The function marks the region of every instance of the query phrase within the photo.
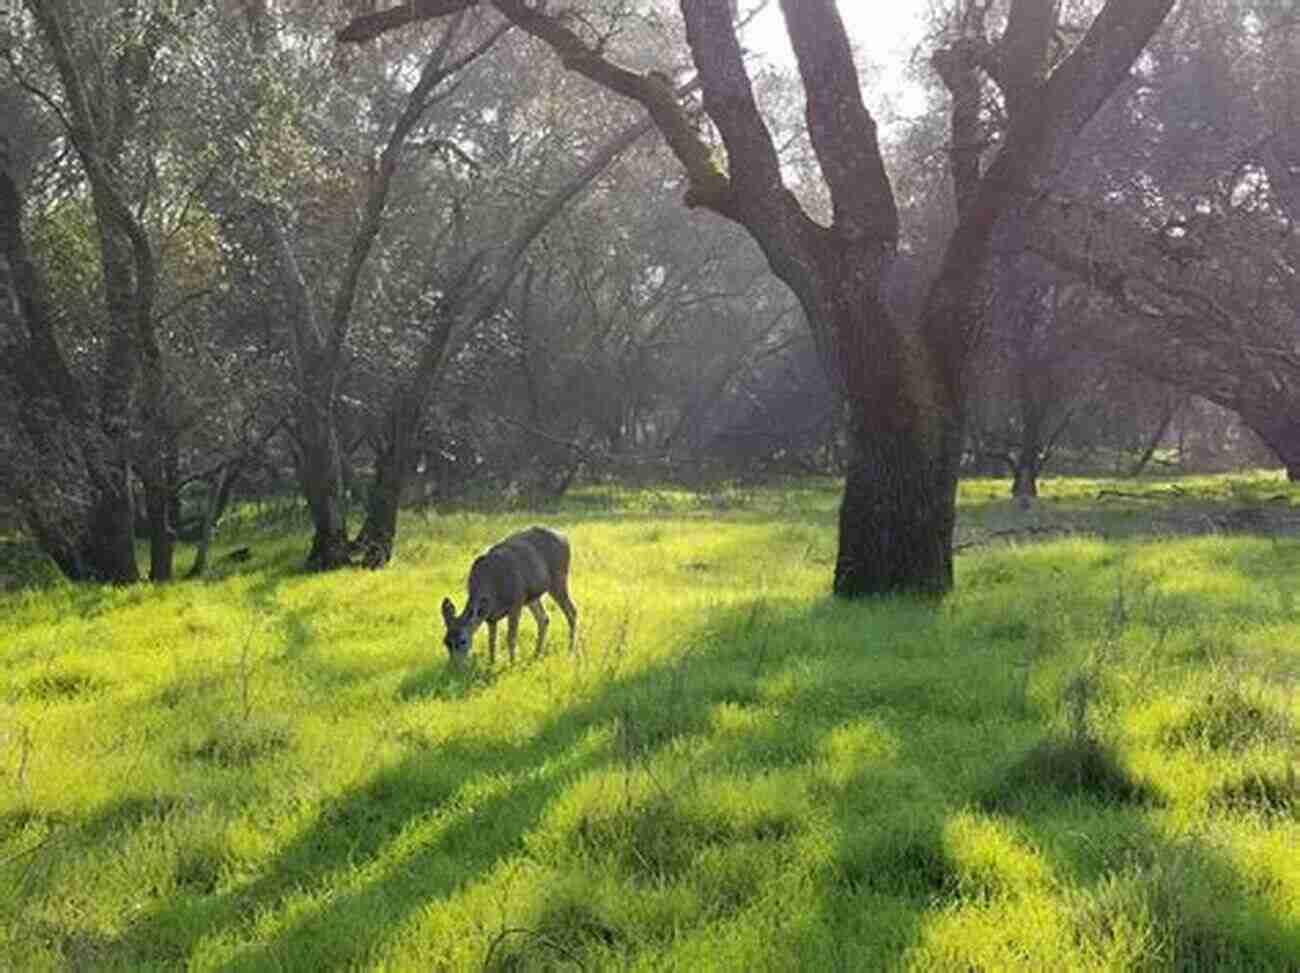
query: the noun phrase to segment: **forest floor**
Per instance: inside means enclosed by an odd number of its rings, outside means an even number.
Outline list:
[[[829,598],[837,489],[830,481],[708,490],[586,487],[546,511],[480,509],[404,518],[398,558],[384,571],[299,572],[308,541],[301,528],[262,524],[251,507],[220,534],[207,580],[115,588],[57,583],[15,543],[0,549],[0,571],[15,589],[0,595],[0,969],[445,970],[589,969],[760,970],[1300,970],[1300,487],[1264,475],[1136,481],[1050,479],[1027,511],[1007,499],[1005,481],[962,484],[955,593],[938,604],[895,599],[849,604]],[[444,594],[460,601],[471,556],[507,530],[540,520],[567,532],[575,549],[570,588],[580,610],[580,660],[567,656],[564,618],[553,608],[547,655],[535,658],[533,621],[524,613],[518,662],[487,667],[483,632],[468,669],[448,665],[437,606]]]

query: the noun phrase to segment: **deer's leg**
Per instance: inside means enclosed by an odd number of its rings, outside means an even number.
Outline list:
[[[511,663],[514,664],[516,659],[516,651],[517,635],[520,612],[521,608],[515,607],[509,613],[507,619],[507,645]]]
[[[535,620],[538,632],[536,653],[539,657],[543,653],[549,618],[539,598],[527,604]]]
[[[569,649],[572,654],[576,649],[577,625],[577,609],[569,595],[566,581],[561,581],[551,593],[564,614],[569,627]]]
[[[489,665],[494,668],[495,662],[496,632],[496,621],[488,621],[489,650]]]

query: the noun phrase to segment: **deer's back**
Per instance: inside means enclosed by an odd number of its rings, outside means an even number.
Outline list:
[[[490,598],[489,619],[498,618],[506,613],[511,606],[532,600],[551,590],[557,581],[567,577],[571,552],[567,540],[556,532],[543,527],[531,527],[506,538],[492,547],[474,562],[470,576],[470,591]]]

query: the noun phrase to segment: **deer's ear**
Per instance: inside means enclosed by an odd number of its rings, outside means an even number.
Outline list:
[[[455,620],[455,610],[454,605],[449,598],[444,598],[441,605],[442,614],[445,622],[449,627]]]
[[[473,609],[475,618],[486,618],[489,601],[486,597],[480,597],[474,604]]]

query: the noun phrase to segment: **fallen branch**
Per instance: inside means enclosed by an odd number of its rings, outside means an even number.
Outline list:
[[[1171,497],[1182,498],[1187,496],[1186,491],[1174,485],[1167,490],[1141,493],[1117,490],[1101,490],[1096,495],[1097,499],[1115,498],[1145,500],[1154,500],[1167,499]]]
[[[1099,531],[1091,530],[1085,530],[1072,526],[1027,526],[991,531],[977,539],[954,545],[954,551],[959,551],[984,545],[998,539],[1013,539],[1019,536],[1047,536],[1068,535],[1078,533],[1086,533],[1103,536]]]

